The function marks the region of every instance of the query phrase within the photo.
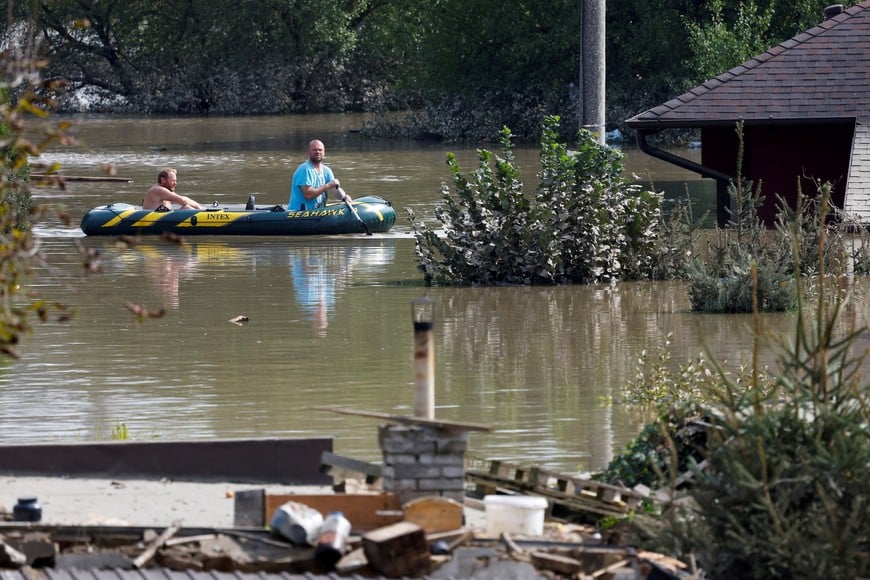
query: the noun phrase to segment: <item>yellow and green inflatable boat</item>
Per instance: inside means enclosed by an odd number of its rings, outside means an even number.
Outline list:
[[[138,206],[122,203],[116,203],[95,207],[86,213],[81,222],[81,228],[86,235],[141,235],[171,233],[182,235],[250,235],[273,236],[324,235],[383,232],[389,231],[395,223],[396,213],[390,202],[376,196],[364,196],[347,203],[339,201],[311,211],[289,211],[281,206],[256,207],[252,196],[245,205],[214,205],[202,210],[145,210]]]

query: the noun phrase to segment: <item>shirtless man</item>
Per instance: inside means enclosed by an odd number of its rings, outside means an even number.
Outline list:
[[[205,209],[202,205],[198,203],[191,198],[173,193],[177,183],[177,171],[173,168],[163,168],[158,175],[157,183],[151,186],[144,198],[142,204],[142,209],[157,209],[162,205],[171,211],[173,203],[179,204],[180,209]]]

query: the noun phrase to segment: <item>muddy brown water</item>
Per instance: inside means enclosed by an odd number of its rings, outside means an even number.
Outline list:
[[[424,288],[418,275],[406,207],[431,222],[441,183],[450,179],[444,153],[454,151],[468,170],[477,165],[473,147],[367,140],[356,132],[365,117],[349,115],[209,119],[82,116],[72,118],[80,145],[51,149],[41,160],[61,163],[65,174],[94,176],[106,165],[133,183],[70,182],[65,190],[38,190],[39,201],[63,204],[75,220],[70,228],[51,218],[36,229],[48,261],[33,283],[44,296],[71,304],[76,313],[70,322],[39,324],[20,346],[21,360],[0,362],[0,439],[6,442],[109,439],[112,427],[123,423],[132,438],[186,439],[248,437],[334,436],[336,453],[378,461],[377,420],[310,409],[326,405],[397,414],[414,413],[411,300],[425,295],[435,300],[435,401],[437,418],[491,424],[495,431],[470,435],[472,454],[572,472],[601,468],[642,428],[642,413],[619,402],[643,350],[660,348],[669,333],[674,365],[696,359],[705,348],[729,363],[750,363],[752,350],[750,317],[692,314],[684,283],[630,283],[608,286]],[[325,141],[329,161],[349,195],[383,195],[397,207],[399,218],[394,230],[385,235],[301,238],[196,238],[181,247],[150,239],[133,248],[117,247],[111,239],[83,238],[76,224],[87,208],[115,201],[138,203],[162,166],[178,167],[178,191],[203,202],[244,202],[253,193],[259,203],[287,203],[291,171],[305,158],[306,142],[315,136]],[[696,178],[629,149],[627,169],[662,182],[679,183]],[[85,275],[75,241],[100,251],[103,274]],[[141,323],[121,305],[127,300],[167,314]],[[528,184],[534,184],[535,149],[520,149],[516,156]],[[765,325],[788,336],[794,324],[791,314],[765,315]],[[865,303],[854,310],[856,320],[866,319]],[[242,326],[228,322],[240,314],[250,319]]]

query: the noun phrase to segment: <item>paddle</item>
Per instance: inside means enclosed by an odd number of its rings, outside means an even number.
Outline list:
[[[344,201],[352,213],[359,222],[363,225],[366,235],[370,236],[373,235],[369,227],[365,221],[361,217],[358,213],[356,209],[351,203],[348,198],[347,195],[342,188],[338,188],[339,193],[341,193]]]

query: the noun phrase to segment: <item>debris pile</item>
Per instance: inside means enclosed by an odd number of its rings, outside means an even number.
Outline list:
[[[224,529],[184,528],[178,522],[162,530],[129,526],[45,526],[38,523],[9,522],[0,524],[0,568],[18,570],[26,577],[33,568],[134,570],[152,568],[197,572],[288,573],[358,577],[459,578],[483,574],[487,577],[562,578],[697,578],[684,563],[659,554],[636,551],[628,546],[608,545],[591,526],[547,521],[540,536],[520,535],[503,532],[495,536],[480,529],[464,525],[450,530],[435,531],[444,520],[430,508],[444,503],[434,501],[428,510],[420,509],[394,523],[350,535],[343,556],[335,562],[317,558],[317,549],[307,541],[296,543],[269,528]]]

